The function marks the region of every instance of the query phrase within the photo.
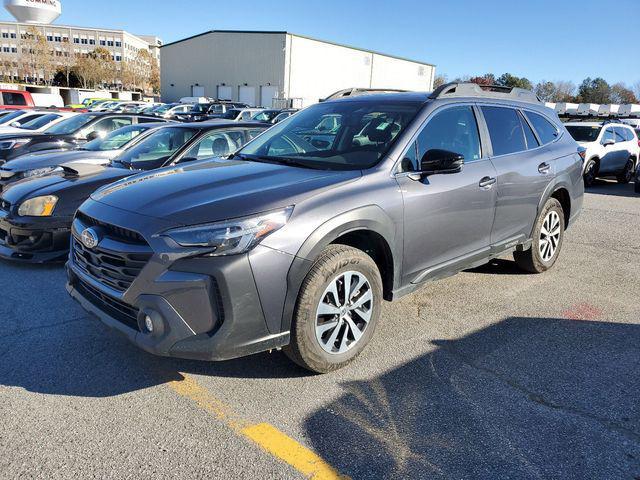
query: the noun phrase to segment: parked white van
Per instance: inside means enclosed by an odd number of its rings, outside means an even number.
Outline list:
[[[560,116],[567,115],[573,115],[577,114],[578,106],[580,106],[576,103],[558,102],[555,108],[556,113]]]
[[[597,116],[600,108],[600,104],[588,103],[579,103],[577,111],[577,115],[582,116]]]

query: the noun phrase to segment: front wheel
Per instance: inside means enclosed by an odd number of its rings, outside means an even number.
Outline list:
[[[291,329],[291,343],[283,349],[285,354],[298,365],[317,373],[326,373],[343,367],[355,358],[365,347],[373,335],[380,313],[382,298],[382,280],[377,266],[369,255],[360,250],[344,245],[330,245],[319,256],[304,281],[300,290]]]
[[[565,221],[564,212],[560,203],[557,199],[552,198],[547,201],[540,214],[534,227],[532,247],[525,251],[514,251],[514,258],[517,265],[523,270],[532,273],[542,273],[550,269],[555,263],[559,255],[563,242],[565,227]]]
[[[617,175],[617,179],[618,183],[623,184],[627,184],[633,179],[634,171],[634,161],[630,158],[626,164],[624,170]]]

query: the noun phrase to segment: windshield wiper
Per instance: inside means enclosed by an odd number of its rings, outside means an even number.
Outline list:
[[[305,162],[294,158],[284,157],[268,156],[252,155],[250,156],[241,156],[240,158],[247,160],[278,164],[284,164],[290,166],[294,166],[311,169],[316,169],[318,168]]]

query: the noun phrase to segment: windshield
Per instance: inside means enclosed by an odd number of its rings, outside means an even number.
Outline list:
[[[100,115],[94,114],[79,114],[79,115],[69,118],[58,123],[45,130],[44,133],[49,134],[63,135],[75,133]]]
[[[252,120],[265,122],[269,122],[270,121],[278,115],[279,111],[275,110],[266,110],[257,113],[253,115]]]
[[[168,105],[163,105],[159,107],[156,111],[156,112],[160,113],[164,113],[168,111],[169,109],[175,107],[173,106],[177,106],[174,104],[166,104]]]
[[[311,168],[339,170],[354,170],[372,167],[377,164],[399,135],[415,117],[423,103],[417,102],[380,101],[349,101],[324,103],[309,107],[270,129],[240,150],[239,154],[250,159],[287,163],[292,163]]]
[[[209,107],[209,105],[207,104],[197,104],[192,107],[191,112],[196,113],[205,113],[208,111]]]
[[[47,125],[55,120],[59,119],[62,116],[55,114],[47,114],[36,118],[32,120],[21,125],[20,128],[27,130],[36,130]]]
[[[601,126],[574,125],[573,125],[569,125],[565,127],[576,142],[596,142],[602,128]]]
[[[127,150],[117,157],[114,161],[128,165],[135,169],[147,170],[161,167],[183,146],[197,133],[196,129],[183,128],[177,127],[165,127],[151,134],[134,146]]]
[[[23,110],[18,110],[4,116],[0,118],[0,125],[8,124],[12,122],[15,119],[21,116],[27,112]]]
[[[107,151],[116,150],[122,148],[141,133],[149,129],[149,127],[144,125],[131,125],[119,129],[109,133],[105,138],[98,138],[86,144],[82,147],[82,150],[95,151]]]

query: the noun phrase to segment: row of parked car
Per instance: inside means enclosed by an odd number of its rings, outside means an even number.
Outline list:
[[[537,274],[552,268],[560,256],[565,232],[580,214],[584,190],[585,147],[579,146],[553,111],[541,104],[533,93],[519,89],[494,91],[474,84],[456,83],[442,86],[432,93],[405,92],[352,96],[319,103],[275,124],[214,118],[199,122],[174,122],[156,115],[94,112],[80,114],[58,123],[56,132],[0,138],[0,142],[14,142],[20,154],[0,166],[0,257],[31,263],[67,259],[68,292],[82,307],[147,351],[160,355],[206,360],[223,360],[282,347],[293,361],[314,372],[328,372],[346,365],[364,349],[376,330],[383,300],[394,300],[434,280],[474,267],[511,251],[519,268]]]

